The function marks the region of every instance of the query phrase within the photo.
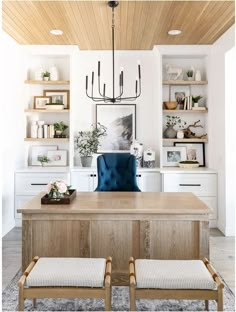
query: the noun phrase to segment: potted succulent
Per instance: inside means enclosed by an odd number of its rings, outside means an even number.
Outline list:
[[[45,81],[49,81],[50,79],[50,72],[46,71],[42,73],[43,79]]]
[[[38,160],[41,164],[43,166],[51,160],[45,155],[41,155],[43,156],[38,156]]]
[[[198,107],[198,101],[203,97],[199,95],[200,96],[192,96],[192,100],[194,107]]]
[[[166,118],[166,127],[167,127],[165,131],[164,132],[164,137],[167,138],[175,138],[177,134],[177,131],[173,127],[177,125],[179,129],[184,129],[186,122],[182,120],[179,116],[173,116],[167,115]]]
[[[57,136],[61,136],[64,130],[65,131],[68,127],[69,126],[65,125],[62,121],[58,123],[54,123],[54,127],[55,133]]]
[[[188,70],[186,73],[187,77],[189,81],[193,81],[194,79],[194,71],[192,70]]]
[[[77,136],[75,136],[74,141],[74,147],[76,152],[80,155],[81,163],[83,167],[89,167],[91,166],[93,154],[96,153],[100,144],[99,140],[104,136],[106,135],[106,127],[102,125],[98,122],[96,126],[92,125],[92,130],[88,131],[79,131]]]

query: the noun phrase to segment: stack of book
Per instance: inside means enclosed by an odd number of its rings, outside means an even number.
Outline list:
[[[192,105],[194,105],[192,101],[192,96],[186,96],[184,99],[184,103],[183,110],[206,110],[206,107],[201,107],[203,106],[199,107],[200,106],[195,107]]]
[[[44,130],[43,137],[46,138],[54,138],[55,131],[54,129],[54,125],[49,125],[45,124],[44,126]]]

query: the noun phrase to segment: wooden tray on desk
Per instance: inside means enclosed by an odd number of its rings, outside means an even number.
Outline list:
[[[74,189],[70,190],[69,191],[70,195],[64,195],[64,197],[62,198],[50,198],[49,199],[48,194],[44,195],[41,199],[41,204],[50,205],[61,205],[70,204],[76,196],[76,190]]]

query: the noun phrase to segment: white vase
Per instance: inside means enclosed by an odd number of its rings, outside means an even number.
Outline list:
[[[130,154],[134,155],[136,159],[136,163],[138,168],[142,167],[143,163],[143,145],[142,143],[138,143],[135,139],[134,143],[133,141],[130,147]]]
[[[195,79],[195,81],[201,81],[201,74],[200,70],[196,70]]]
[[[178,130],[177,133],[177,138],[179,139],[183,139],[184,137],[184,131],[182,130]]]
[[[31,136],[30,134],[31,138],[37,138],[38,132],[38,130],[37,121],[32,121],[31,128]]]
[[[57,67],[54,65],[52,66],[51,66],[49,71],[50,73],[50,79],[54,81],[59,80],[59,75]]]

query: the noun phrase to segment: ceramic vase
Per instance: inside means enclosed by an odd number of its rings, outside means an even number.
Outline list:
[[[132,142],[132,143],[130,147],[130,154],[134,155],[136,159],[136,164],[138,168],[142,167],[143,163],[143,144],[136,141]]]
[[[184,131],[182,130],[178,130],[177,133],[177,138],[179,139],[183,139],[184,137]]]
[[[82,166],[85,167],[91,167],[93,156],[80,156]]]
[[[174,126],[168,126],[166,130],[164,132],[164,137],[167,138],[176,138],[177,131],[176,133],[176,130],[172,127]]]
[[[201,74],[200,70],[196,70],[195,79],[195,81],[201,81]]]
[[[50,79],[53,81],[59,80],[59,75],[57,67],[54,65],[51,67],[50,68],[49,72],[50,70]]]

